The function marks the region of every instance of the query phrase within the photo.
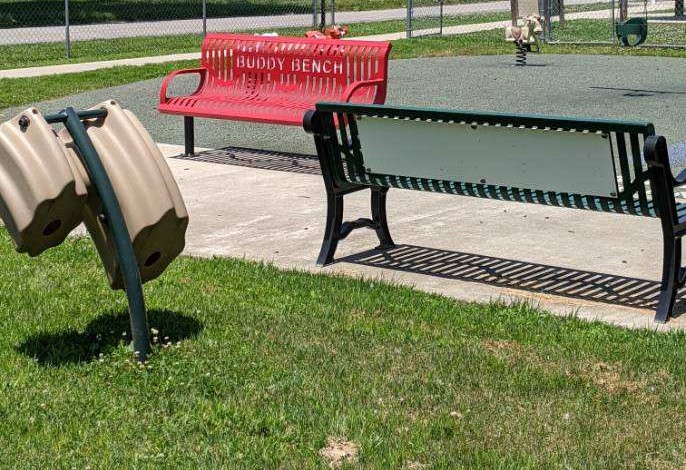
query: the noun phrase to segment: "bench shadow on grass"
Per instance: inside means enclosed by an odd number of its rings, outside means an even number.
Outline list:
[[[542,294],[560,296],[637,308],[654,310],[657,305],[660,289],[660,283],[655,281],[525,262],[454,251],[450,251],[411,245],[399,245],[383,251],[371,250],[341,258],[337,260],[361,265],[427,275],[448,279],[476,282]],[[679,296],[673,312],[674,317],[686,312],[686,296]]]
[[[56,366],[73,363],[88,362],[98,358],[99,354],[106,354],[119,346],[127,343],[131,339],[128,310],[101,315],[88,324],[83,331],[70,330],[53,333],[45,332],[31,336],[16,348],[19,352],[31,358],[36,359],[39,364]],[[204,326],[194,318],[173,311],[150,310],[148,313],[149,325],[159,331],[159,337],[162,342],[166,336],[172,342],[180,341],[197,336]],[[126,332],[126,337],[121,333]]]

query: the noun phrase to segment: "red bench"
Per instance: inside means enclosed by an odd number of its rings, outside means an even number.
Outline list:
[[[185,145],[186,155],[194,152],[194,117],[247,121],[301,126],[306,112],[315,108],[315,102],[327,101],[384,104],[387,87],[387,67],[391,44],[387,42],[315,39],[284,37],[251,36],[232,34],[209,34],[202,43],[201,68],[174,71],[167,76],[161,86],[158,110],[164,114],[184,115]],[[200,81],[196,91],[187,96],[167,97],[167,89],[173,79],[180,74],[199,74]]]

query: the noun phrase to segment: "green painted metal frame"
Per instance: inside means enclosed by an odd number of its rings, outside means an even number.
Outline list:
[[[631,215],[659,217],[662,225],[664,257],[661,293],[655,318],[659,322],[665,322],[671,315],[678,290],[686,282],[686,269],[681,267],[681,239],[686,233],[686,205],[676,205],[673,189],[686,183],[686,177],[674,177],[671,171],[665,138],[656,135],[652,123],[617,120],[503,114],[499,113],[336,103],[320,103],[305,116],[303,124],[306,131],[313,134],[327,193],[327,219],[324,239],[317,262],[320,267],[333,262],[338,242],[347,237],[356,228],[367,227],[375,230],[382,248],[393,247],[386,214],[386,194],[391,187],[549,205]],[[604,132],[612,135],[619,164],[615,172],[623,188],[616,198],[545,192],[534,189],[493,186],[471,182],[442,181],[414,178],[410,175],[376,175],[367,172],[356,123],[359,116],[382,117],[392,119],[466,123],[481,125],[549,129],[572,132]],[[343,199],[344,195],[365,189],[372,189],[372,219],[361,219],[351,222],[343,222]],[[646,189],[647,182],[651,190],[650,196]]]
[[[656,132],[652,123],[639,121],[630,121],[603,119],[587,119],[571,117],[560,117],[530,114],[515,115],[511,114],[481,111],[461,110],[453,110],[437,108],[403,107],[397,106],[323,102],[316,105],[316,111],[375,117],[391,117],[401,119],[415,119],[422,120],[487,123],[491,125],[506,125],[543,128],[548,127],[555,129],[572,130],[572,129],[594,131],[637,133],[652,135]]]
[[[149,330],[140,274],[137,264],[134,250],[120,205],[107,173],[82,121],[106,116],[107,112],[103,110],[93,110],[77,112],[72,107],[68,107],[56,114],[45,116],[46,121],[51,124],[61,123],[65,126],[72,138],[92,183],[102,203],[103,213],[107,221],[115,247],[128,301],[133,347],[139,361],[145,361],[150,351]]]

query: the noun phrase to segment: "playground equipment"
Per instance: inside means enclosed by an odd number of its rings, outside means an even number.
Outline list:
[[[326,27],[323,31],[315,30],[307,31],[305,35],[306,38],[323,39],[341,39],[349,34],[349,28],[346,26],[335,24],[327,29]]]
[[[326,28],[326,9],[327,11],[326,0],[320,0],[319,10],[320,18],[318,28],[305,32],[305,38],[324,39],[341,39],[349,33],[349,27],[336,24],[335,19],[335,0],[330,0],[331,10],[330,23],[332,27]],[[315,1],[312,5],[316,5]]]
[[[104,109],[107,113],[106,117],[84,121],[84,125],[109,177],[122,209],[134,250],[142,282],[146,282],[159,276],[184,248],[184,236],[188,221],[188,215],[177,185],[160,151],[140,122],[130,111],[122,109],[115,101],[107,101],[91,109]],[[89,197],[83,213],[83,220],[97,248],[105,267],[110,286],[114,289],[122,289],[124,286],[113,240],[107,228],[107,220],[100,217],[102,202],[96,197]],[[63,140],[69,140],[69,133],[64,129],[60,135]],[[87,187],[91,187],[88,175],[81,173]]]
[[[56,139],[52,128],[37,109],[29,109],[0,126],[0,217],[4,222],[17,251],[27,253],[31,256],[37,256],[47,249],[60,244],[75,227],[81,223],[80,213],[86,202],[87,194],[85,185],[75,172],[71,150],[60,140]]]
[[[527,55],[535,46],[535,52],[540,52],[540,48],[538,40],[539,35],[543,33],[542,18],[537,14],[532,13],[523,18],[517,20],[517,26],[508,26],[506,29],[506,41],[515,43],[516,49],[516,61],[518,66],[522,66],[526,65]]]
[[[612,15],[615,33],[621,44],[627,47],[635,47],[645,42],[647,38],[648,30],[647,0],[643,0],[643,16],[627,19],[628,13],[628,0],[619,0],[619,14],[617,19],[616,10],[616,2],[612,0]]]
[[[143,283],[161,274],[168,265],[183,250],[188,217],[181,195],[168,167],[150,136],[133,114],[123,109],[114,101],[108,101],[88,110],[78,112],[69,107],[56,114],[44,116],[35,108],[28,109],[0,126],[0,216],[6,225],[17,251],[36,256],[48,248],[60,244],[74,227],[84,220],[103,260],[111,287],[124,289],[128,299],[133,345],[140,361],[144,361],[149,351],[149,332],[142,288]],[[65,125],[59,135],[51,127],[55,124]]]

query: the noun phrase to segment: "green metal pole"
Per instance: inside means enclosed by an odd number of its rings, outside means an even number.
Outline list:
[[[145,361],[150,349],[148,325],[141,280],[133,248],[123,214],[110,180],[95,148],[87,133],[79,115],[73,108],[69,107],[64,110],[66,117],[65,125],[79,151],[92,183],[96,190],[102,203],[103,211],[113,238],[128,301],[134,351],[138,352],[138,361]]]

